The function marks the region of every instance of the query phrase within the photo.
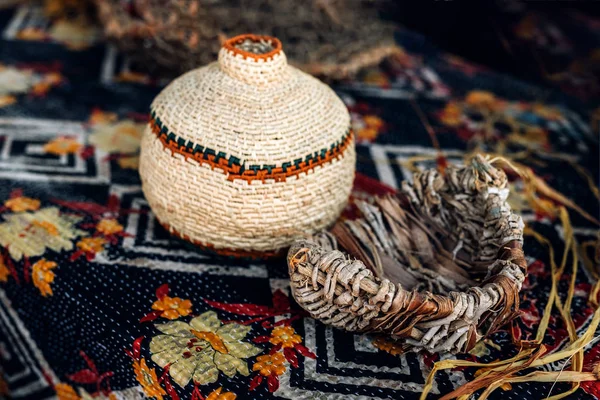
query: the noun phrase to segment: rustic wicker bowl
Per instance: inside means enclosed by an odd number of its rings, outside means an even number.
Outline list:
[[[363,218],[338,223],[331,232],[318,235],[310,239],[297,241],[287,253],[292,293],[298,304],[323,323],[353,332],[377,332],[387,334],[401,341],[406,349],[425,350],[432,352],[459,352],[469,350],[480,340],[514,317],[519,309],[519,292],[526,273],[526,263],[522,249],[523,224],[521,218],[512,212],[506,200],[508,194],[506,175],[481,156],[477,156],[465,167],[449,166],[443,175],[436,170],[415,173],[412,184],[405,183],[399,195],[377,198],[373,204],[358,202]],[[357,260],[336,249],[338,244]]]

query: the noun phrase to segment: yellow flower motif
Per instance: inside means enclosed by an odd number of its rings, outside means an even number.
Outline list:
[[[296,333],[293,327],[289,326],[278,326],[273,329],[269,342],[275,345],[280,345],[284,348],[294,347],[297,343],[298,344],[302,342],[302,338],[298,335]]]
[[[371,141],[377,138],[379,132],[375,129],[370,127],[366,127],[361,129],[357,132],[358,139],[359,138],[363,140],[370,141]]]
[[[90,143],[94,145],[98,148],[108,153],[123,153],[127,154],[137,152],[140,147],[140,142],[145,125],[128,120],[124,120],[116,123],[107,124],[101,123],[94,127],[93,132],[89,138]]]
[[[33,27],[29,27],[21,30],[16,34],[16,37],[21,40],[34,41],[40,41],[45,39],[46,35],[44,31],[40,28]]]
[[[386,339],[383,337],[377,337],[372,342],[375,347],[382,351],[384,351],[394,356],[399,355],[404,353],[402,346],[398,343],[394,341]]]
[[[54,280],[55,276],[54,272],[52,272],[52,269],[56,268],[57,264],[54,262],[48,261],[45,259],[41,259],[32,266],[32,277],[33,283],[39,290],[41,294],[45,297],[49,295],[53,295],[52,289],[50,285]]]
[[[82,50],[90,47],[98,36],[98,30],[96,26],[80,19],[75,21],[69,20],[61,20],[52,25],[48,33],[52,39],[63,44],[68,48],[72,50]]]
[[[273,372],[277,375],[281,375],[285,372],[286,368],[285,364],[285,357],[281,352],[277,352],[274,354],[269,354],[257,357],[256,361],[253,366],[253,371],[259,371],[260,374],[264,376],[270,376]]]
[[[172,378],[179,386],[184,387],[192,380],[202,385],[216,382],[220,371],[232,379],[237,373],[246,376],[250,374],[247,363],[243,360],[261,353],[262,349],[248,342],[242,341],[251,329],[251,327],[235,323],[222,324],[214,311],[208,311],[192,319],[189,324],[182,321],[175,321],[164,324],[154,325],[163,334],[155,336],[151,341],[150,346],[153,361],[163,368],[170,364],[169,373]]]
[[[548,133],[546,130],[536,126],[534,127],[527,127],[525,130],[525,135],[524,135],[526,139],[532,142],[543,144],[547,143],[548,141]]]
[[[0,95],[0,108],[14,104],[17,100],[15,96],[9,95]]]
[[[531,127],[527,127],[524,129],[524,133],[515,133],[507,135],[507,140],[512,143],[519,144],[525,147],[532,148],[537,148],[545,146],[549,144],[548,137],[548,132],[540,127],[533,126]]]
[[[229,351],[225,345],[223,341],[216,333],[212,332],[200,332],[193,329],[190,331],[199,339],[204,340],[209,343],[212,348],[220,353],[224,354],[228,354]]]
[[[45,74],[42,80],[33,85],[31,89],[31,93],[35,95],[40,96],[44,95],[49,92],[52,87],[59,85],[63,81],[63,77],[59,73],[55,72],[50,72],[52,73]]]
[[[107,243],[106,240],[100,237],[87,237],[82,239],[77,243],[77,247],[83,251],[87,253],[98,253],[104,251],[104,245]]]
[[[12,211],[15,212],[34,211],[39,209],[40,205],[40,201],[36,199],[21,196],[14,198],[5,201],[4,205]]]
[[[44,145],[43,150],[47,153],[58,155],[74,154],[83,146],[74,139],[62,137],[58,137]]]
[[[383,120],[377,116],[373,115],[366,115],[361,118],[355,126],[355,130],[357,133],[358,138],[369,141],[376,139],[380,131],[384,124]]]
[[[380,87],[387,87],[390,83],[388,77],[382,72],[378,69],[367,70],[362,80],[366,83],[374,85]]]
[[[46,230],[49,235],[53,236],[57,236],[59,235],[58,228],[52,223],[51,222],[42,220],[42,221],[35,220],[32,222],[32,226],[35,226]]]
[[[207,397],[206,400],[234,400],[238,397],[235,393],[231,392],[222,392],[222,387],[219,387],[219,388],[210,393]]]
[[[50,18],[56,18],[64,16],[65,8],[64,10],[65,5],[62,0],[45,0],[43,6],[44,4],[44,15]]]
[[[119,74],[115,79],[116,81],[121,82],[139,83],[143,84],[147,84],[150,80],[148,75],[135,72],[128,71],[124,71]]]
[[[446,125],[454,127],[459,126],[462,122],[462,115],[463,115],[461,107],[455,102],[451,102],[453,101],[447,103],[441,113],[440,118],[441,122]]]
[[[497,101],[495,95],[489,92],[485,91],[470,91],[465,98],[465,102],[469,105],[478,107],[482,107],[490,109],[494,108]]]
[[[50,19],[55,20],[60,20],[70,18],[75,18],[79,19],[81,15],[85,15],[88,5],[85,1],[77,0],[45,0],[43,3],[44,8],[43,9],[44,15]]]
[[[139,165],[139,156],[128,156],[124,157],[119,157],[117,161],[120,167],[124,169],[138,169]]]
[[[102,219],[97,225],[96,230],[100,233],[107,235],[112,235],[123,231],[123,226],[116,221],[118,220],[110,218],[112,219]]]
[[[177,297],[173,298],[166,296],[165,297],[154,302],[151,309],[162,311],[161,316],[165,318],[173,320],[178,318],[181,316],[186,316],[190,314],[191,310],[192,304],[190,300],[183,300]]]
[[[7,282],[10,275],[10,271],[6,265],[6,264],[3,257],[1,255],[0,258],[0,282]]]
[[[58,400],[79,400],[80,396],[77,394],[72,386],[64,383],[59,383],[54,386]]]
[[[27,212],[4,215],[5,222],[0,224],[0,245],[8,248],[11,257],[16,260],[20,260],[24,255],[29,257],[42,256],[48,248],[58,252],[65,250],[71,250],[73,246],[73,239],[85,233],[74,228],[82,217],[61,214],[57,207],[49,207],[32,212]],[[49,224],[56,227],[56,232],[52,229],[48,230]],[[57,236],[51,234],[58,232]]]
[[[32,71],[18,69],[11,66],[5,66],[0,64],[0,96],[22,94],[27,93],[36,80],[37,78]]]
[[[375,115],[367,115],[363,117],[363,119],[364,123],[369,127],[373,128],[377,130],[381,129],[383,127],[384,123],[382,119]]]
[[[148,367],[144,358],[139,361],[134,361],[133,366],[136,379],[139,382],[147,396],[154,398],[158,400],[162,400],[164,395],[166,395],[165,391],[160,385],[155,370]]]
[[[539,103],[537,103],[532,106],[532,111],[537,115],[543,118],[554,121],[559,120],[564,118],[559,108],[554,107],[550,107]]]
[[[108,124],[117,121],[118,117],[116,113],[106,112],[99,109],[94,109],[91,114],[88,120],[89,124],[93,125],[104,124]]]
[[[50,84],[51,85],[57,85],[61,83],[64,79],[62,75],[58,72],[50,72],[44,75],[44,81]]]

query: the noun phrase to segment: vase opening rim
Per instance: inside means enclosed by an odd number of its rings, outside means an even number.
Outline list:
[[[258,60],[262,59],[265,60],[270,58],[282,52],[282,45],[279,39],[271,36],[248,34],[244,34],[233,37],[227,40],[223,43],[223,47],[233,53]]]

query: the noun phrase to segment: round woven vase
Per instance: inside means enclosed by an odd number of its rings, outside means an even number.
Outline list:
[[[350,129],[350,117],[344,104],[329,87],[312,77],[288,65],[279,39],[264,36],[242,35],[226,41],[219,52],[218,62],[191,71],[176,79],[159,94],[151,105],[151,119],[141,142],[140,172],[143,191],[157,219],[170,232],[200,246],[226,255],[247,256],[269,256],[288,246],[297,238],[321,230],[334,222],[345,206],[351,190],[355,169],[354,137]]]

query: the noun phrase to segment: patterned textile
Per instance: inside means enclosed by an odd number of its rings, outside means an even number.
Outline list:
[[[323,399],[418,398],[428,373],[440,355],[405,353],[387,338],[345,333],[311,320],[290,298],[285,260],[253,261],[222,258],[204,253],[167,234],[157,223],[141,191],[137,168],[140,133],[148,118],[150,102],[166,82],[140,73],[112,47],[100,42],[97,28],[68,19],[48,19],[36,3],[0,11],[0,394],[17,399],[201,399],[268,398]],[[574,237],[582,251],[571,311],[578,334],[588,327],[594,309],[588,300],[598,265],[598,193],[593,191],[598,180],[598,103],[539,88],[437,50],[419,35],[400,30],[397,36],[406,53],[380,68],[365,71],[356,79],[333,86],[350,109],[357,138],[358,172],[352,197],[365,199],[394,190],[417,169],[459,162],[473,149],[510,155],[529,167],[549,185],[572,200],[579,211],[569,207]],[[521,318],[458,358],[488,362],[514,355],[518,350],[512,338],[533,339],[543,314],[551,284],[548,249],[528,235],[524,247],[529,263],[529,274],[521,295]],[[522,181],[513,176],[511,205],[521,213],[529,227],[549,239],[558,258],[562,255],[566,233],[559,217],[560,202],[548,195],[534,197]],[[491,398],[535,399],[570,389],[569,383],[523,383],[502,386]],[[431,396],[436,398],[475,378],[475,368],[458,368],[437,372]],[[550,352],[566,347],[569,334],[555,309],[544,340]],[[600,384],[586,381],[573,398],[600,398]],[[587,347],[583,369],[589,371],[600,359],[600,343]],[[560,280],[558,291],[566,294],[572,275],[569,266]],[[562,361],[543,368],[559,371]],[[598,30],[598,22],[580,27]]]

